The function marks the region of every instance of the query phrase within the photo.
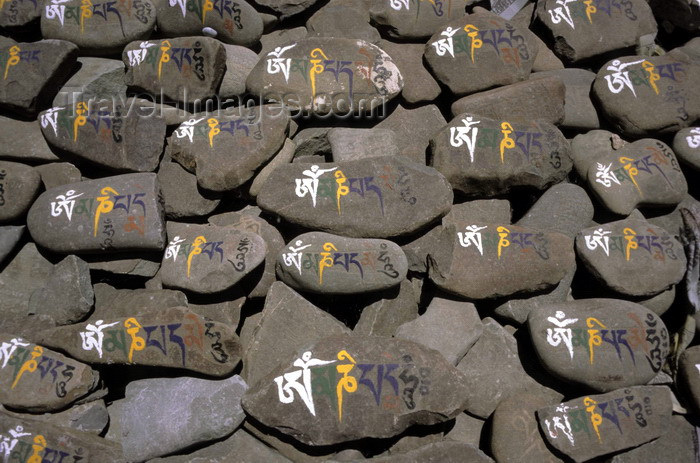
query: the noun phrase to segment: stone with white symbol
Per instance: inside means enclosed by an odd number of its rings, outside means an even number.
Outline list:
[[[606,392],[625,387],[645,384],[655,377],[665,362],[669,352],[669,336],[667,328],[658,316],[641,305],[628,301],[613,299],[587,299],[546,305],[531,311],[528,320],[529,332],[538,357],[545,368],[554,375],[568,382],[581,385],[599,392]]]
[[[382,290],[398,285],[405,279],[408,268],[408,264],[404,253],[398,245],[388,240],[348,238],[321,232],[310,232],[298,236],[290,241],[287,247],[279,252],[277,258],[277,273],[281,280],[296,290],[325,294],[355,294]]]
[[[167,227],[169,241],[161,264],[160,277],[164,286],[187,290],[198,293],[216,293],[229,289],[254,270],[264,261],[267,248],[264,239],[257,234],[230,227],[221,227],[213,225],[203,225],[168,222]]]
[[[329,445],[368,437],[383,438],[396,436],[411,425],[427,425],[440,423],[455,417],[463,410],[467,390],[464,376],[451,365],[438,352],[409,341],[391,338],[350,335],[334,335],[280,357],[279,367],[248,390],[243,399],[243,409],[263,424],[276,429],[310,445]]]
[[[373,22],[379,25],[385,26],[389,36],[402,39],[425,39],[436,33],[447,22],[462,18],[465,14],[464,1],[450,2],[435,1],[426,3],[415,0],[371,0],[370,5],[370,14]]]
[[[674,137],[672,146],[673,151],[681,162],[692,167],[696,170],[700,170],[700,125],[679,130]]]
[[[40,190],[41,186],[41,178],[39,172],[35,169],[25,164],[5,161],[0,161],[0,223],[10,222],[24,217]]]
[[[116,252],[130,250],[161,250],[165,248],[165,227],[158,183],[154,173],[135,173],[103,178],[65,185],[45,191],[34,203],[28,212],[27,225],[30,233],[36,243],[55,252],[74,253]]]
[[[668,231],[640,219],[626,219],[584,229],[576,236],[576,253],[590,273],[611,289],[621,294],[632,296],[653,296],[677,283],[683,278],[686,268],[686,259],[683,247]]]
[[[491,196],[507,192],[516,187],[531,187],[543,189],[564,179],[573,166],[568,142],[562,133],[552,124],[542,121],[518,122],[511,120],[494,120],[471,113],[465,113],[456,117],[431,139],[432,166],[445,176],[454,189],[473,195],[484,195]]]

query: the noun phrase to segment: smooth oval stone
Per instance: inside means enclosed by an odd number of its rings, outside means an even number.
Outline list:
[[[401,283],[405,279],[408,269],[408,263],[402,248],[391,241],[385,240],[348,238],[321,232],[312,232],[297,236],[277,255],[277,274],[282,281],[298,290],[324,294],[353,294],[370,292],[389,288]]]
[[[319,37],[305,39],[277,47],[262,58],[248,76],[246,85],[249,92],[271,101],[282,102],[291,110],[301,110],[305,112],[325,114],[330,112],[344,114],[371,111],[395,97],[403,89],[403,79],[398,68],[390,56],[378,47],[365,41],[345,38],[324,38]]]
[[[156,20],[156,9],[154,3],[150,0],[133,0],[129,2],[101,3],[96,4],[91,1],[83,0],[47,0],[41,19],[41,28],[42,36],[46,38],[68,40],[79,46],[82,52],[100,54],[108,54],[117,52],[130,42],[148,37],[154,28]]]
[[[131,42],[123,50],[122,59],[127,68],[125,79],[126,85],[156,95],[161,95],[177,101],[190,102],[195,100],[211,98],[217,93],[225,72],[226,64],[226,52],[224,47],[218,40],[207,37],[182,37],[160,40]]]
[[[242,107],[231,109],[231,115],[212,117],[195,117],[181,124],[169,139],[168,150],[173,159],[189,170],[196,173],[198,185],[203,188],[219,192],[235,189],[249,180],[262,165],[273,157],[285,143],[289,125],[289,114],[283,110],[274,110],[270,104],[259,107],[248,108]]]
[[[673,142],[673,150],[680,161],[692,167],[696,170],[700,170],[700,127],[689,127],[678,131],[674,137]]]
[[[243,396],[243,410],[265,425],[276,429],[310,445],[329,445],[365,438],[385,438],[395,436],[410,426],[436,424],[453,418],[463,410],[467,394],[463,376],[437,352],[413,342],[394,338],[351,335],[334,335],[326,338],[302,350],[288,354],[277,369],[262,379]]]
[[[618,131],[629,135],[636,136],[659,132],[673,132],[690,125],[700,117],[700,66],[679,54],[649,57],[643,56],[624,56],[605,63],[598,72],[592,87],[592,94],[595,98],[598,107]]]
[[[3,405],[35,412],[45,412],[64,408],[95,389],[99,380],[99,374],[87,365],[45,348],[8,334],[0,334],[0,390],[0,401]]]
[[[419,1],[405,0],[373,0],[370,4],[370,15],[373,22],[379,25],[386,26],[388,35],[392,37],[403,38],[426,38],[436,33],[441,26],[447,22],[465,16],[464,3],[459,1],[445,3],[441,1],[426,4]]]
[[[203,28],[209,28],[215,32],[215,38],[225,43],[252,47],[258,42],[263,32],[263,24],[262,17],[251,5],[244,1],[218,0],[208,4],[191,0],[178,0],[172,1],[156,0],[158,29],[167,37],[176,37],[205,35]]]
[[[163,149],[166,127],[164,119],[157,117],[144,117],[117,103],[113,110],[93,107],[90,102],[76,102],[73,107],[54,107],[40,113],[39,118],[43,135],[51,146],[92,162],[101,166],[124,171],[148,172],[156,169]]]
[[[28,165],[12,162],[0,161],[0,223],[12,221],[23,216],[31,206],[41,187],[41,177],[38,171]]]
[[[41,17],[43,4],[44,3],[30,0],[6,0],[0,7],[0,27],[10,29],[25,26]]]
[[[588,170],[587,178],[588,184],[604,205],[612,212],[623,215],[628,215],[639,206],[670,206],[679,204],[687,195],[688,185],[674,153],[666,144],[660,141],[646,138],[627,144],[616,150],[610,149],[595,158]]]
[[[267,248],[264,239],[255,233],[242,231],[233,227],[220,227],[213,225],[200,225],[168,222],[167,227],[169,243],[164,255],[160,270],[160,274],[163,285],[200,293],[215,293],[229,289],[257,267],[264,261]]]
[[[598,456],[637,446],[654,439],[666,433],[669,429],[672,410],[671,391],[665,386],[636,386],[598,395],[585,396],[553,406],[538,409],[537,414],[540,427],[547,440],[553,447],[577,462],[583,462]]]
[[[633,219],[627,219],[584,229],[576,236],[576,253],[590,272],[599,280],[612,289],[622,294],[633,296],[652,296],[679,282],[684,276],[686,269],[686,258],[682,245],[664,229],[653,225],[643,220]]]
[[[279,215],[290,222],[310,228],[350,237],[382,238],[410,234],[424,227],[449,212],[453,197],[451,186],[440,173],[433,169],[399,157],[378,157],[363,160],[335,163],[309,164],[295,163],[282,166],[276,169],[265,182],[257,198],[257,203],[262,209]]]
[[[108,177],[60,186],[45,191],[34,203],[28,212],[27,225],[34,242],[55,252],[71,253],[112,252],[131,250],[162,250],[165,246],[165,226],[156,173],[138,173]]]
[[[93,364],[147,365],[182,369],[214,376],[225,376],[231,373],[240,361],[241,349],[234,327],[220,323],[194,313],[182,307],[155,310],[126,318],[102,319],[50,329],[39,333],[40,343],[66,352],[76,359]]]
[[[568,142],[562,133],[553,125],[543,121],[519,122],[492,119],[465,112],[454,119],[430,140],[432,159],[431,165],[444,175],[455,189],[465,193],[491,196],[507,192],[514,187],[528,186],[543,189],[564,179],[573,166]]]
[[[555,0],[547,0],[539,4],[537,15],[540,20],[549,30],[554,38],[554,51],[560,56],[570,61],[574,61],[637,45],[640,37],[657,32],[657,26],[651,9],[645,0],[629,0],[622,6],[618,5],[605,7],[603,3],[595,3],[579,1],[559,2]]]
[[[497,86],[507,85],[527,79],[530,73],[539,47],[526,33],[504,19],[492,14],[473,14],[445,24],[443,30],[433,35],[428,41],[425,51],[425,60],[438,81],[444,84],[456,95],[460,96]]]
[[[611,299],[586,299],[547,305],[531,311],[528,320],[529,332],[538,357],[545,368],[556,376],[566,381],[586,386],[598,392],[605,392],[624,387],[646,384],[657,375],[669,353],[669,334],[664,324],[658,316],[641,305],[627,301]]]
[[[572,239],[560,233],[546,232],[508,224],[479,223],[469,225],[462,229],[452,225],[444,227],[432,252],[428,257],[430,279],[440,288],[451,293],[472,299],[492,298],[536,291],[550,287],[560,282],[576,265]]]

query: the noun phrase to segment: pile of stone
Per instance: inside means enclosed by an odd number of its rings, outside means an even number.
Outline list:
[[[695,178],[700,168],[700,2],[696,0],[252,0],[138,0],[98,3],[93,0],[0,0],[0,456],[4,462],[431,462],[696,462],[700,455],[698,416],[700,412],[700,202]]]

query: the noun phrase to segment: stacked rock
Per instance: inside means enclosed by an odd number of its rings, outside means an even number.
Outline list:
[[[3,462],[414,462],[545,463],[568,462],[692,463],[700,459],[700,289],[700,191],[693,180],[700,170],[700,2],[696,0],[130,0],[0,0],[0,456]]]

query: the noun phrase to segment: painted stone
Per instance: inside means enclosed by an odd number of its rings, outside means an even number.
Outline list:
[[[414,233],[447,213],[451,206],[453,197],[452,189],[446,179],[435,169],[418,164],[401,157],[379,157],[338,163],[312,164],[293,163],[280,167],[273,172],[264,184],[256,202],[262,209],[278,215],[291,222],[322,231],[352,237],[384,238]]]
[[[403,79],[398,68],[390,56],[376,46],[365,41],[345,38],[318,38],[304,39],[277,47],[262,58],[248,76],[247,88],[250,93],[261,96],[267,100],[284,103],[290,110],[301,110],[305,112],[324,114],[330,113],[343,114],[371,111],[395,97],[403,89]]]
[[[0,161],[0,223],[13,221],[24,216],[36,197],[41,187],[41,177],[38,171],[28,165],[12,162]]]
[[[29,0],[5,0],[0,6],[0,27],[9,29],[22,27],[28,25],[39,18],[42,12],[43,3]]]
[[[552,124],[542,121],[532,121],[527,123],[504,120],[495,120],[469,113],[459,115],[430,140],[432,159],[431,165],[445,176],[454,189],[470,194],[491,196],[507,192],[513,188],[527,186],[543,189],[564,179],[573,166],[568,142],[562,133]]]
[[[237,188],[252,178],[257,170],[277,153],[285,142],[290,120],[288,112],[273,108],[271,104],[260,107],[247,108],[242,106],[229,111],[233,114],[216,117],[195,117],[181,124],[173,133],[169,140],[167,151],[173,159],[192,172],[196,173],[198,185],[204,189],[221,192]]]
[[[53,83],[64,80],[76,62],[79,49],[71,42],[59,40],[45,40],[29,43],[21,43],[8,40],[7,44],[0,46],[0,73],[3,77],[0,81],[0,108],[6,109],[26,115],[33,115],[52,101],[59,88]]]
[[[609,149],[597,156],[588,169],[587,180],[591,189],[606,207],[612,212],[623,215],[628,215],[639,206],[674,206],[681,202],[687,194],[688,185],[674,153],[664,142],[646,138],[625,145],[616,150]]]
[[[351,294],[371,292],[385,289],[398,285],[405,279],[408,269],[406,257],[400,246],[388,240],[348,238],[321,232],[311,232],[297,236],[277,255],[277,273],[280,279],[291,287],[298,290],[324,294]]]
[[[385,26],[389,36],[399,38],[427,38],[436,33],[441,26],[447,22],[463,17],[465,13],[466,2],[462,0],[447,3],[440,1],[428,3],[417,0],[371,0],[370,5],[370,15],[373,22],[379,25]]]
[[[606,392],[625,387],[645,384],[655,377],[664,363],[669,352],[669,334],[663,322],[658,316],[641,305],[627,301],[611,299],[586,299],[547,305],[530,312],[528,319],[529,332],[538,357],[545,368],[556,376],[566,381],[583,385],[599,392]]]
[[[666,230],[639,219],[626,219],[584,229],[576,236],[576,253],[588,270],[608,287],[619,293],[632,296],[652,296],[679,282],[686,272],[686,258],[682,245]]]
[[[214,31],[216,39],[225,43],[253,47],[259,40],[263,31],[263,22],[259,13],[247,1],[218,0],[207,2],[198,2],[194,0],[185,0],[167,1],[160,0],[156,1],[158,30],[166,37],[178,37],[203,35],[203,29],[208,28]]]
[[[673,142],[673,150],[679,160],[685,164],[690,166],[696,170],[700,170],[700,127],[689,127],[678,131],[674,137]]]
[[[679,360],[678,381],[679,386],[685,394],[684,395],[687,399],[692,410],[696,411],[700,411],[700,346],[694,346],[685,350],[682,354]]]
[[[559,233],[541,231],[507,224],[479,223],[469,225],[462,230],[453,225],[444,226],[434,250],[428,257],[430,279],[440,288],[451,293],[471,299],[486,299],[536,291],[556,285],[576,265],[572,239]]]
[[[328,337],[281,359],[279,367],[248,390],[243,399],[244,410],[265,425],[276,429],[310,445],[328,445],[365,438],[383,438],[395,436],[410,426],[435,424],[454,418],[463,410],[467,391],[464,385],[464,377],[436,351],[409,341],[391,338],[350,335],[338,335]]]
[[[550,445],[577,462],[583,462],[598,456],[637,446],[654,439],[666,433],[669,429],[672,410],[671,391],[665,386],[636,386],[598,395],[585,396],[553,406],[541,408],[536,411],[540,427]]]
[[[216,94],[224,75],[226,60],[226,52],[224,47],[218,40],[207,37],[181,37],[161,40],[131,42],[123,49],[122,58],[127,68],[125,83],[129,86],[156,95],[162,95],[173,100],[189,102],[199,99],[211,98]]]
[[[26,224],[35,242],[55,252],[72,253],[114,252],[128,250],[162,250],[165,246],[165,228],[156,175],[152,173],[139,173],[108,177],[76,183],[50,189],[41,194],[29,210]]]
[[[234,328],[198,315],[181,306],[142,313],[134,317],[97,320],[46,330],[37,334],[41,344],[64,351],[76,359],[93,364],[112,364],[156,366],[188,370],[214,376],[225,376],[231,373],[240,361],[241,354],[239,341]]]
[[[601,1],[567,1],[547,0],[541,3],[537,13],[539,19],[549,30],[554,38],[554,51],[561,57],[569,61],[574,61],[637,45],[640,37],[657,33],[657,26],[651,9],[645,0],[631,0],[611,5]]]
[[[266,244],[262,237],[254,233],[241,231],[232,227],[220,227],[213,225],[202,225],[168,222],[167,227],[169,243],[162,261],[160,275],[163,285],[200,293],[215,293],[229,289],[263,262],[266,254]]]
[[[0,334],[0,350],[2,354],[0,365],[0,401],[3,405],[33,412],[44,412],[62,409],[95,389],[99,380],[99,374],[87,365],[44,347],[33,344],[21,338],[6,334]]]
[[[148,38],[154,28],[156,20],[156,9],[154,3],[150,0],[133,0],[129,2],[103,3],[94,3],[90,0],[47,0],[41,19],[41,30],[43,38],[68,40],[78,45],[82,53],[103,54],[109,54],[118,52],[131,41]]]
[[[165,121],[159,117],[144,117],[118,103],[113,110],[97,108],[88,101],[81,101],[67,107],[54,107],[40,113],[39,118],[43,134],[50,146],[105,167],[122,171],[150,172],[156,169],[163,149],[166,127]]]
[[[592,94],[599,109],[618,131],[624,134],[637,136],[660,132],[673,132],[690,125],[700,117],[700,66],[679,54],[649,57],[643,56],[623,56],[607,62],[599,70],[593,84]]]
[[[438,81],[445,85],[456,95],[460,96],[498,86],[506,85],[527,79],[531,71],[538,49],[537,45],[526,33],[504,19],[492,14],[472,14],[457,20],[451,21],[443,25],[443,30],[433,35],[428,41],[425,51],[425,60]]]

